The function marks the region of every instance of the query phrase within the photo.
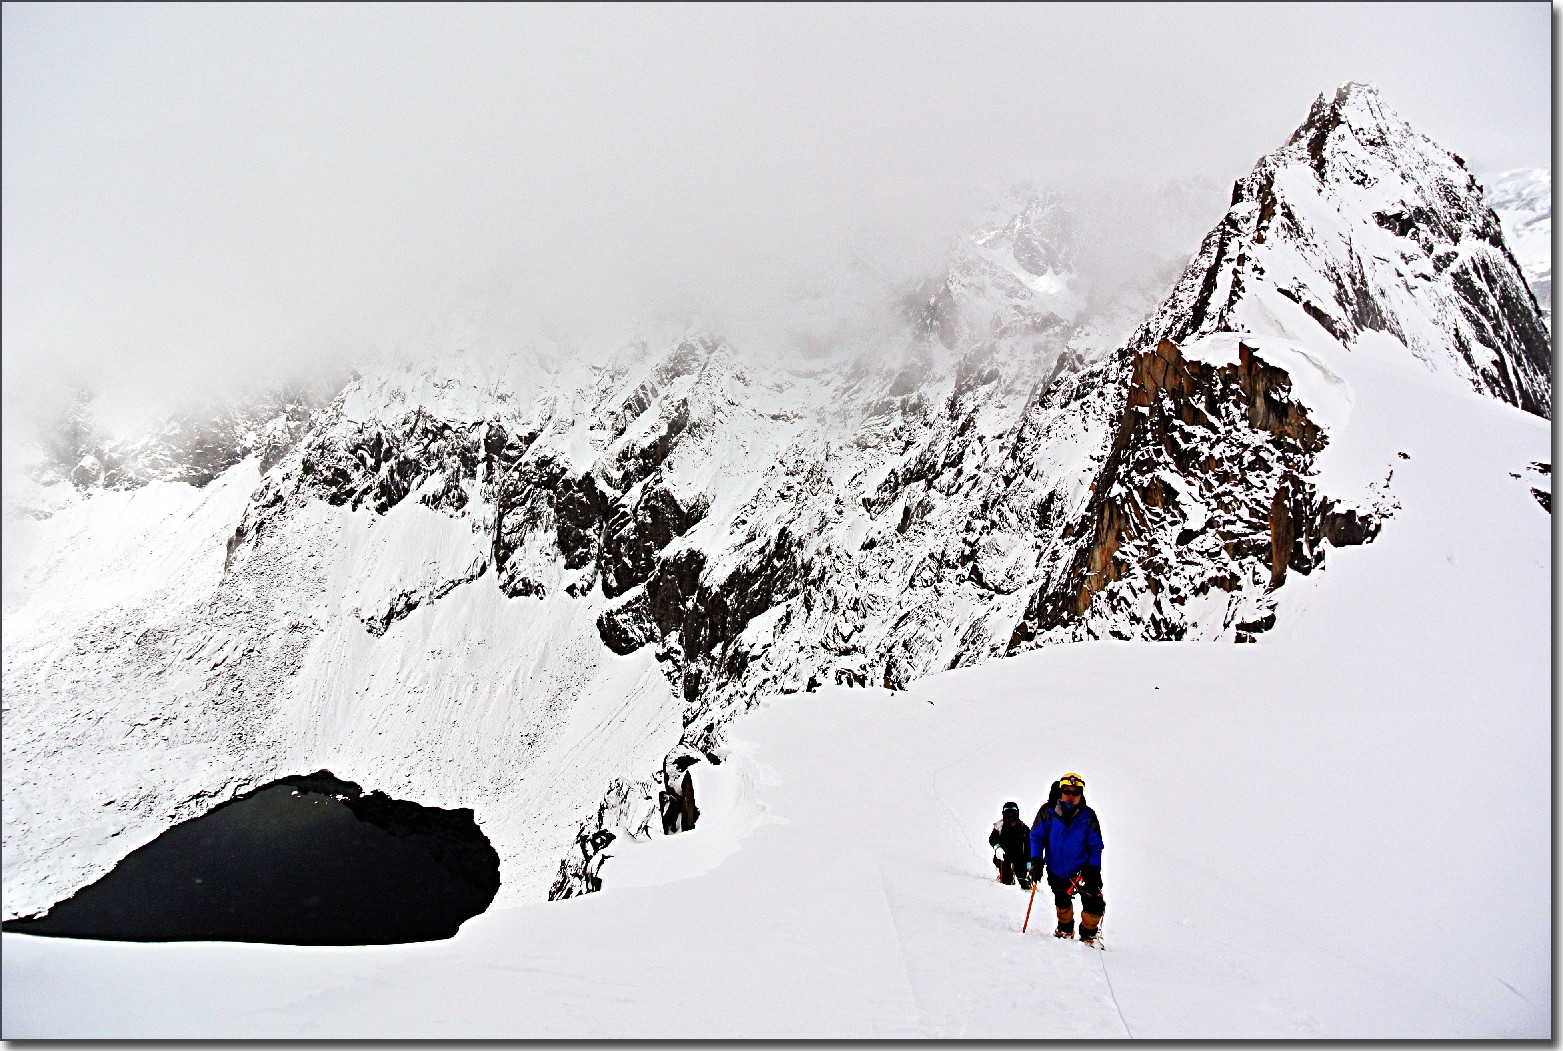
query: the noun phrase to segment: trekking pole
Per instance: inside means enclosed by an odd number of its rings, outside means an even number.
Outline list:
[[[1025,934],[1034,902],[1037,886],[1036,882],[1033,882],[1025,918],[1022,929],[1022,934]]]

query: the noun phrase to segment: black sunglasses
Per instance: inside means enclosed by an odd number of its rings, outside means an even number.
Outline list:
[[[1082,790],[1077,787],[1063,787],[1060,791],[1060,795],[1069,795],[1078,796],[1082,794]]]

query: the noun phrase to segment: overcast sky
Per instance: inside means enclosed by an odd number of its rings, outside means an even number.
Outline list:
[[[1481,172],[1550,164],[1550,6],[1542,4],[689,7],[57,6],[8,3],[3,7],[3,343],[6,386],[36,384],[41,361],[63,362],[107,391],[167,392],[276,374],[306,362],[387,343],[477,286],[497,290],[520,319],[565,326],[694,297],[774,286],[863,233],[933,239],[979,185],[1021,178],[1070,186],[1208,175],[1226,185],[1287,137],[1316,95],[1352,78],[1374,82],[1403,117]]]

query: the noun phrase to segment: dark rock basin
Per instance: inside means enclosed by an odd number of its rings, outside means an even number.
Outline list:
[[[37,917],[6,922],[3,929],[41,935],[133,941],[234,941],[305,945],[367,945],[437,940],[453,936],[463,921],[487,908],[499,888],[499,858],[468,809],[444,810],[389,798],[323,772],[275,781],[176,826],[126,857],[104,877]]]

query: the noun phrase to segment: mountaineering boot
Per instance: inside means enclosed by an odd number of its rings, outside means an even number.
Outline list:
[[[1084,912],[1081,917],[1080,940],[1087,944],[1094,944],[1098,937],[1101,915]]]
[[[1073,938],[1075,930],[1073,907],[1069,906],[1056,909],[1058,922],[1055,932],[1055,937],[1064,939]]]

